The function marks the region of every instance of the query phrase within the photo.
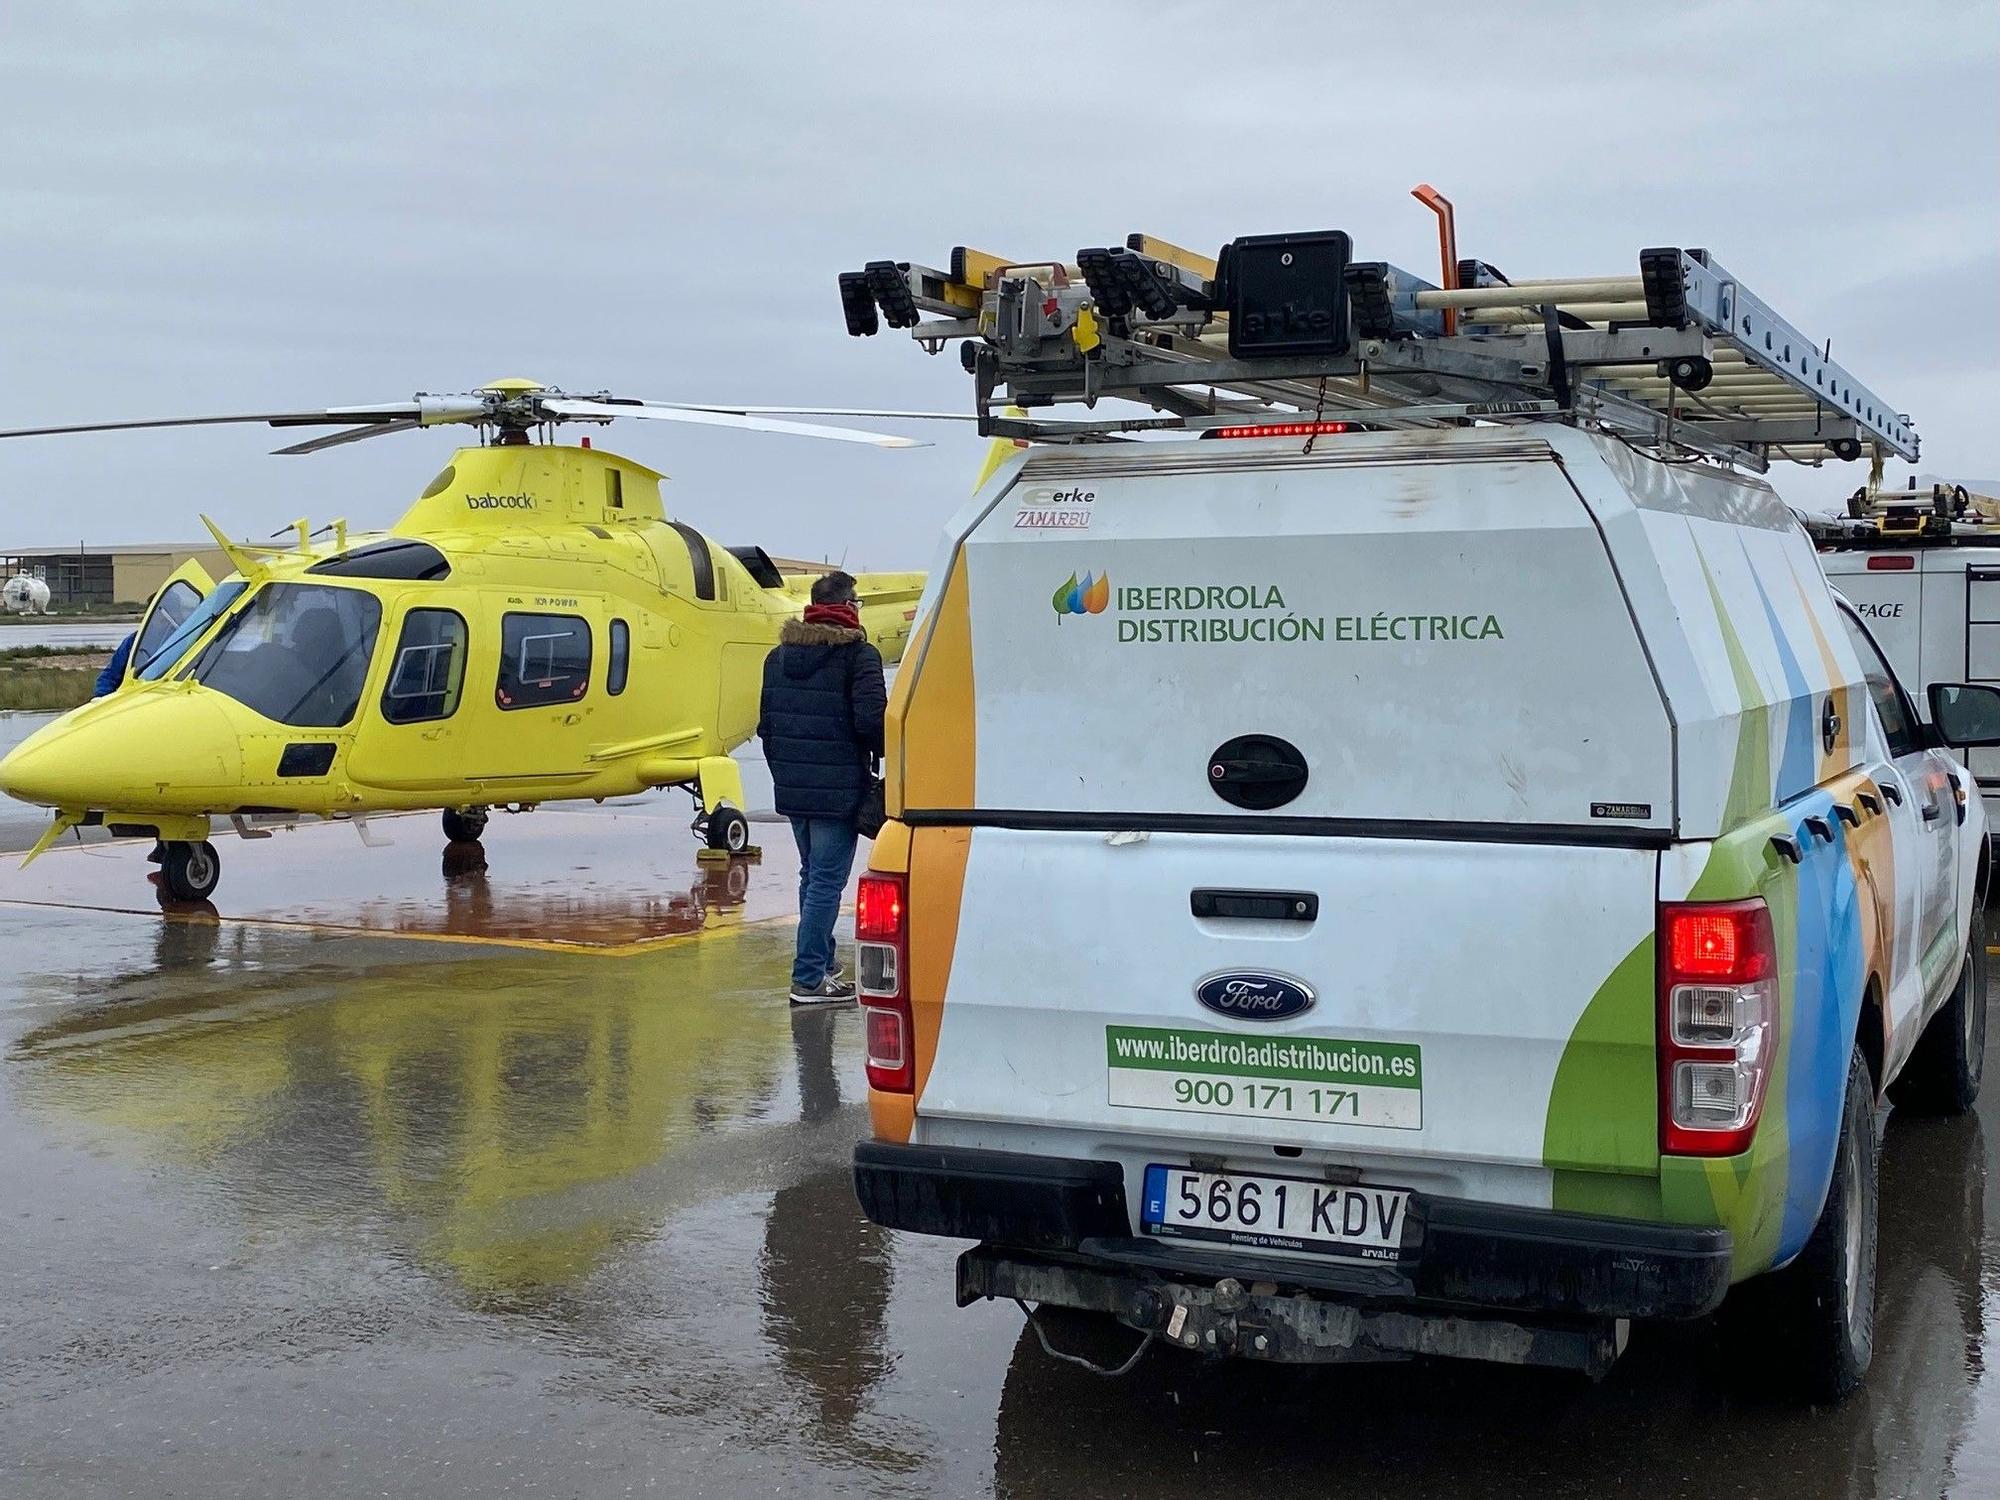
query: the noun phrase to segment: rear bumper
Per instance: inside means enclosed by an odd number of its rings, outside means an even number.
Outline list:
[[[1343,1300],[1405,1305],[1428,1304],[1570,1318],[1692,1319],[1714,1311],[1729,1288],[1733,1247],[1729,1231],[1522,1208],[1416,1194],[1412,1199],[1404,1259],[1392,1264],[1318,1256],[1259,1254],[1133,1235],[1121,1167],[1116,1162],[1040,1157],[967,1148],[863,1142],[854,1151],[855,1191],[868,1218],[888,1228],[959,1238],[1139,1277],[1211,1283],[1227,1277],[1273,1283]]]

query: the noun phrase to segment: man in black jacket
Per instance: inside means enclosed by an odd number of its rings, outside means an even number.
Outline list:
[[[815,581],[803,620],[787,622],[764,667],[759,734],[774,784],[777,811],[790,819],[800,854],[800,921],[789,998],[798,1005],[852,1002],[856,992],[836,963],[833,927],[857,849],[857,814],[882,748],[886,692],[881,655],[860,629],[855,579],[837,570]]]

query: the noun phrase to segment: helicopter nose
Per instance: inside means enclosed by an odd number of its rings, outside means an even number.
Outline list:
[[[167,695],[130,693],[92,703],[40,729],[0,761],[0,791],[23,801],[70,810],[173,811],[214,802],[216,792],[240,787],[242,758],[234,727],[208,694],[175,691]]]
[[[52,739],[41,743],[48,732],[45,728],[0,759],[0,792],[25,802],[53,807],[67,803],[71,806],[81,805],[64,795],[69,791],[68,778],[64,776],[65,756],[59,743]]]

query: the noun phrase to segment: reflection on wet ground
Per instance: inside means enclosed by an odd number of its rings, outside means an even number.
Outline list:
[[[764,855],[696,859],[691,836],[650,809],[545,809],[526,816],[496,818],[480,844],[447,844],[430,813],[371,820],[368,834],[379,846],[360,848],[352,827],[315,823],[252,840],[220,838],[225,877],[212,902],[176,904],[167,899],[146,859],[149,839],[57,848],[23,870],[15,861],[0,862],[0,902],[137,912],[164,909],[172,916],[549,947],[624,951],[728,924],[784,916],[794,910],[797,856],[788,830],[766,826],[758,837],[781,833],[769,846],[770,866],[754,879]]]
[[[1292,1371],[1151,1353],[1129,1380],[1106,1382],[1048,1360],[1011,1307],[952,1308],[951,1245],[882,1233],[858,1218],[844,1166],[863,1119],[855,1012],[792,1013],[782,1001],[791,929],[745,924],[630,957],[505,950],[58,908],[0,907],[0,1493],[85,1495],[805,1493],[1034,1496],[1276,1494],[1983,1496],[2000,1493],[2000,1399],[1985,1364],[2000,1293],[2000,1220],[1989,1184],[2000,1089],[1976,1122],[1891,1121],[1883,1160],[1883,1277],[1877,1369],[1861,1397],[1834,1411],[1797,1410],[1732,1387],[1699,1330],[1645,1330],[1604,1385],[1447,1363]]]

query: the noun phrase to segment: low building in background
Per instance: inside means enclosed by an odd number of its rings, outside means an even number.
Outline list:
[[[194,558],[217,579],[234,570],[224,554],[211,543],[144,543],[42,548],[0,549],[0,578],[24,574],[43,580],[50,590],[50,608],[57,611],[143,605],[178,567]]]

